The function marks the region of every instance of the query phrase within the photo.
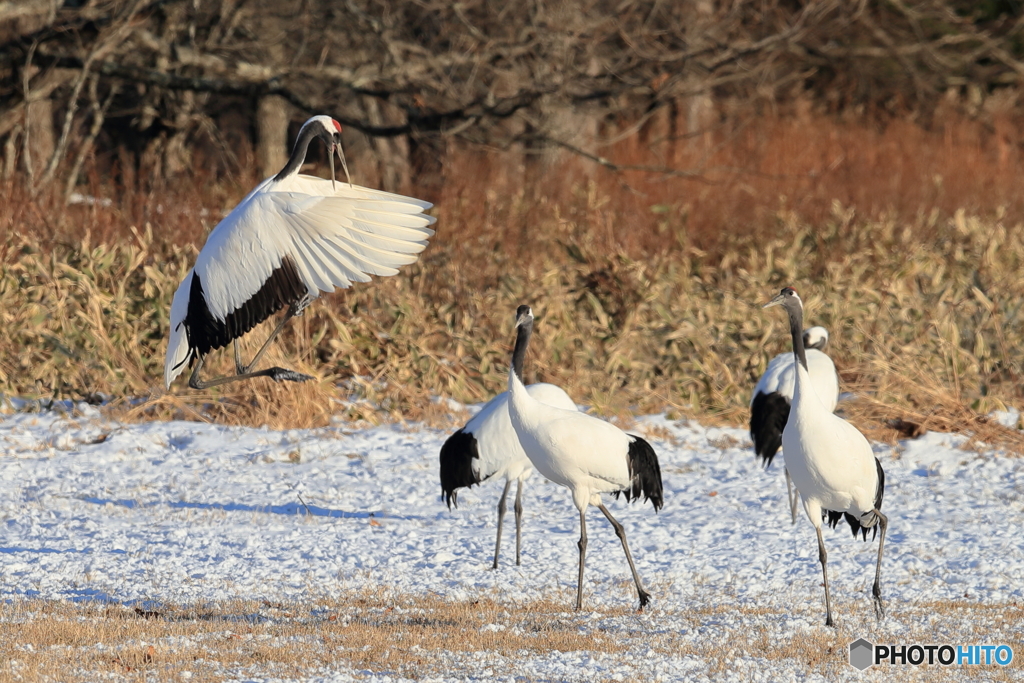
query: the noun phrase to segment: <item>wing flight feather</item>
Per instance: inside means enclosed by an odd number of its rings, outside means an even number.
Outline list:
[[[434,232],[430,227],[436,219],[423,213],[432,206],[429,202],[393,194],[340,183],[336,193],[330,194],[330,181],[299,176],[292,191],[274,191],[270,185],[250,195],[215,228],[197,260],[196,270],[203,282],[211,313],[221,320],[244,304],[262,285],[287,254],[293,257],[300,275],[310,293],[314,295],[368,280],[370,275],[386,276],[396,274],[398,267],[415,262]],[[325,196],[309,193],[327,190]]]

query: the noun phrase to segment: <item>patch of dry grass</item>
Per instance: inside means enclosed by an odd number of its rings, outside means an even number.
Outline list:
[[[225,671],[253,667],[282,676],[298,676],[338,667],[415,677],[445,671],[447,654],[484,652],[512,658],[525,654],[576,651],[622,652],[625,646],[603,632],[584,629],[582,618],[566,613],[565,606],[544,602],[510,606],[487,600],[451,603],[440,598],[354,594],[314,609],[311,616],[309,606],[238,603],[199,608],[171,607],[149,612],[129,607],[27,602],[4,608],[0,632],[0,677],[16,676],[20,680],[94,680],[97,674],[134,672],[167,680],[189,670],[197,681],[219,680]]]
[[[659,611],[652,621],[634,619],[628,609],[578,613],[568,611],[565,602],[531,602],[511,604],[487,599],[456,603],[434,596],[381,594],[351,594],[318,606],[242,602],[200,607],[165,607],[153,612],[123,606],[30,601],[7,604],[0,615],[0,678],[30,682],[46,680],[85,681],[108,675],[179,681],[187,671],[192,681],[218,681],[230,672],[299,677],[337,668],[418,678],[431,675],[478,674],[486,667],[496,676],[532,676],[521,663],[566,652],[595,654],[634,672],[626,681],[644,677],[637,656],[694,656],[706,662],[712,674],[731,670],[736,657],[756,657],[766,662],[787,662],[806,672],[830,676],[846,671],[847,644],[866,634],[840,620],[838,629],[788,632],[783,626],[789,615],[769,608],[697,607],[681,612]],[[899,643],[1001,643],[1019,631],[1024,611],[1018,604],[989,605],[961,602],[938,602],[898,608],[900,621],[910,626]],[[949,672],[933,666],[905,669],[911,680],[935,680]],[[1017,660],[1008,670],[985,666],[986,672],[1010,680],[1021,672]]]

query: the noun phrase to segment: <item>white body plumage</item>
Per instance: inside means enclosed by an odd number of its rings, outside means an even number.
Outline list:
[[[479,457],[472,462],[472,471],[481,484],[492,479],[525,480],[531,475],[534,468],[522,446],[512,424],[508,407],[509,395],[507,391],[494,397],[463,427],[463,431],[472,434],[477,442]],[[534,383],[525,388],[530,397],[549,407],[577,412],[577,406],[564,390],[550,383]]]
[[[621,491],[630,486],[631,480],[628,463],[629,444],[635,439],[610,423],[577,411],[569,411],[546,406],[533,399],[511,372],[510,387],[511,399],[509,406],[512,424],[524,451],[536,469],[548,479],[571,490],[575,506],[581,510],[590,505],[598,506],[601,502],[600,494]]]
[[[783,450],[787,468],[803,500],[808,516],[820,525],[822,509],[849,513],[859,519],[873,510],[878,481],[874,454],[868,441],[859,430],[832,412],[831,408],[822,401],[813,387],[811,375],[798,363],[795,364],[797,377],[790,416],[782,435]]]

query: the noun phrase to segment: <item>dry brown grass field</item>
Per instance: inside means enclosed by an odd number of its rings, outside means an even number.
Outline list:
[[[539,680],[533,663],[553,653],[578,653],[584,661],[595,657],[616,681],[650,680],[659,674],[681,676],[685,668],[658,672],[642,663],[655,657],[683,664],[689,659],[711,661],[707,675],[739,674],[745,676],[775,670],[782,677],[817,674],[829,678],[856,674],[846,663],[848,642],[872,633],[874,628],[849,618],[836,629],[791,630],[782,626],[795,616],[817,619],[817,605],[796,608],[798,613],[750,607],[698,606],[679,614],[656,609],[643,615],[626,610],[571,612],[566,609],[569,600],[516,603],[485,598],[468,602],[451,602],[436,596],[409,596],[381,593],[345,595],[312,606],[242,602],[198,607],[168,606],[147,610],[126,606],[25,601],[6,607],[0,626],[0,679],[26,681],[89,681],[112,676],[118,679],[216,681],[258,672],[258,677],[299,678],[341,671],[412,678],[456,677],[486,670],[491,677]],[[917,605],[897,618],[924,624],[923,615],[931,615],[929,626],[913,626],[895,638],[906,643],[989,642],[1011,639],[1024,615],[1024,608],[1016,604],[999,605],[947,602]],[[941,666],[900,667],[900,679],[919,681],[948,680],[951,671]],[[1011,667],[978,667],[972,671],[986,680],[1017,680],[1022,666],[1015,660]],[[585,663],[567,676],[575,680],[586,673]]]
[[[537,349],[527,373],[559,384],[601,414],[668,410],[713,422],[743,423],[750,389],[773,355],[789,347],[782,324],[758,309],[782,285],[795,284],[807,300],[808,323],[828,326],[843,388],[857,395],[846,412],[879,439],[914,429],[959,429],[1021,449],[1020,437],[983,419],[990,410],[1020,404],[1024,327],[1021,319],[1024,204],[1013,180],[1023,175],[1013,119],[991,112],[985,125],[956,112],[937,112],[929,128],[895,119],[886,125],[827,115],[799,106],[786,114],[739,117],[698,137],[677,139],[653,123],[602,151],[607,158],[627,168],[650,162],[652,150],[661,163],[699,171],[699,178],[666,177],[631,169],[617,173],[578,158],[541,159],[451,146],[436,206],[437,234],[419,262],[396,276],[327,296],[287,329],[272,353],[319,380],[303,387],[262,382],[197,395],[180,383],[165,393],[160,383],[170,298],[213,225],[256,180],[249,170],[228,181],[194,177],[150,188],[125,172],[116,186],[93,174],[89,193],[112,201],[63,207],[47,196],[31,197],[14,181],[1,186],[0,254],[0,392],[26,397],[79,399],[106,393],[114,413],[126,419],[181,418],[295,427],[321,425],[337,413],[351,419],[443,419],[434,397],[479,402],[504,388],[512,313],[518,303],[530,302],[538,315]],[[214,369],[228,369],[229,353],[213,357]],[[251,347],[267,331],[250,334]]]

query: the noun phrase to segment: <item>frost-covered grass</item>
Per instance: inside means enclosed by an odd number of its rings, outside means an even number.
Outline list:
[[[395,679],[602,680],[694,680],[881,679],[884,675],[864,676],[850,669],[843,658],[849,642],[874,630],[858,619],[833,631],[812,623],[818,616],[808,604],[793,612],[770,608],[711,606],[714,595],[683,608],[653,609],[641,615],[623,607],[572,612],[563,601],[508,601],[484,598],[451,602],[437,595],[402,595],[383,590],[346,594],[314,604],[234,601],[197,607],[164,607],[154,610],[91,602],[23,601],[6,609],[0,627],[7,663],[0,673],[13,680],[91,681],[104,676],[131,674],[156,680],[301,679],[346,681]],[[1024,611],[1020,606],[945,601],[915,606],[898,617],[906,625],[899,637],[921,643],[946,642],[954,638],[983,642],[1018,639]],[[1020,674],[1020,666],[1006,671],[994,666],[971,671],[974,677],[991,680],[1011,680]],[[905,680],[948,680],[950,671],[936,669],[905,672]]]
[[[465,490],[451,513],[440,500],[436,456],[446,433],[420,425],[280,431],[184,422],[115,423],[88,409],[73,420],[53,413],[13,414],[0,420],[0,678],[76,680],[130,674],[154,680],[297,679],[592,680],[785,680],[885,678],[887,669],[861,675],[846,665],[846,648],[852,640],[1014,645],[1014,669],[911,670],[908,677],[1013,680],[1024,657],[1024,460],[959,436],[934,433],[875,449],[888,474],[884,506],[890,519],[882,583],[889,617],[876,624],[869,595],[877,544],[852,540],[846,528],[826,532],[837,632],[826,628],[816,542],[806,518],[791,527],[780,468],[762,472],[741,429],[710,428],[661,416],[638,418],[635,429],[648,435],[660,457],[665,487],[665,509],[610,500],[611,509],[625,526],[639,571],[655,600],[641,614],[620,545],[606,522],[592,516],[583,612],[574,613],[577,517],[567,492],[534,475],[526,487],[523,565],[514,567],[509,518],[501,567],[491,571],[498,483]]]

